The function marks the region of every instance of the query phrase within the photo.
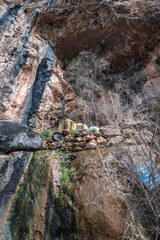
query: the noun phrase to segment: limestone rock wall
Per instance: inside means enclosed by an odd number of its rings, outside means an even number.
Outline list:
[[[44,235],[45,236],[49,235],[48,228],[51,220],[50,217],[50,212],[53,207],[53,201],[54,195],[60,185],[60,178],[61,174],[58,159],[53,152],[49,151],[40,151],[33,154],[27,153],[22,152],[14,154],[11,156],[1,156],[1,167],[0,165],[1,176],[0,203],[1,201],[0,210],[1,215],[0,220],[1,229],[0,232],[0,239],[4,240],[15,239],[44,239]]]
[[[72,116],[73,120],[79,119],[82,120],[83,116],[83,109],[87,107],[85,103],[75,95],[71,86],[66,82],[57,58],[63,60],[66,58],[70,59],[78,54],[81,50],[94,50],[99,49],[101,54],[111,61],[113,67],[113,71],[125,71],[129,64],[141,63],[146,67],[145,72],[149,78],[153,85],[146,88],[148,99],[157,91],[156,95],[159,99],[159,90],[157,90],[157,83],[159,80],[159,68],[155,61],[159,50],[159,18],[160,5],[158,1],[144,1],[140,0],[135,2],[131,1],[96,1],[92,0],[88,1],[37,1],[4,1],[0,8],[0,35],[1,39],[0,44],[1,49],[0,64],[0,75],[1,79],[0,94],[0,120],[9,120],[21,122],[31,125],[38,129],[53,126],[63,117]],[[118,108],[119,94],[111,93],[99,90],[100,98],[95,100],[106,109],[111,106],[111,113],[115,107],[115,100]],[[136,109],[138,103],[142,102],[144,98],[140,92],[133,101]],[[100,125],[106,123],[106,117],[100,111],[99,116]]]

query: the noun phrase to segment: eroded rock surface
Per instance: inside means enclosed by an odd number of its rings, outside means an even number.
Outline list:
[[[159,49],[159,18],[160,5],[158,1],[145,1],[139,0],[135,2],[131,1],[97,1],[93,0],[87,1],[38,1],[21,1],[3,1],[0,11],[1,45],[2,52],[0,59],[1,80],[0,93],[0,120],[10,120],[27,124],[36,128],[41,129],[42,121],[45,128],[53,126],[64,116],[77,121],[83,121],[84,110],[89,111],[85,101],[76,96],[72,88],[65,80],[64,74],[57,59],[59,57],[62,61],[66,58],[70,59],[77,56],[80,51],[87,50],[94,50],[99,49],[100,54],[110,61],[112,68],[102,88],[95,89],[95,100],[100,107],[97,115],[100,125],[106,125],[108,121],[122,120],[123,110],[128,108],[128,101],[136,111],[146,100],[155,99],[160,99],[159,88],[159,63],[158,59]],[[137,94],[130,95],[125,89],[128,85],[118,83],[116,92],[112,90],[118,79],[123,80],[124,83],[131,79],[131,84],[129,84],[132,90],[138,90]],[[147,80],[141,78],[140,74],[146,74]],[[94,115],[91,111],[91,117],[93,123],[94,121]],[[123,74],[115,75],[115,73],[123,71]],[[123,91],[120,95],[120,87]]]
[[[0,124],[0,151],[4,153],[12,152],[17,151],[33,151],[37,150],[41,148],[43,144],[43,140],[39,134],[31,130],[27,127],[24,125],[17,123],[6,121],[1,121]]]

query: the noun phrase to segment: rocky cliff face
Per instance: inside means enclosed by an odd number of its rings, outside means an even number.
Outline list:
[[[14,1],[4,0],[0,7],[0,46],[1,50],[0,61],[0,120],[8,120],[25,124],[37,130],[48,128],[54,129],[62,118],[70,118],[75,121],[84,123],[84,111],[91,115],[91,125],[96,123],[93,112],[89,112],[86,100],[77,95],[67,80],[63,64],[64,59],[73,60],[82,50],[95,52],[111,64],[106,73],[106,80],[97,82],[94,90],[95,96],[94,100],[99,108],[97,118],[100,126],[108,125],[105,131],[119,129],[119,125],[122,132],[113,137],[106,135],[107,146],[118,147],[115,149],[100,151],[97,146],[95,135],[91,134],[95,141],[94,150],[65,155],[62,151],[64,149],[58,149],[59,158],[50,150],[33,153],[20,152],[0,156],[0,192],[0,221],[1,229],[0,236],[3,240],[24,239],[56,239],[82,239],[115,240],[122,239],[125,233],[126,219],[129,201],[115,196],[115,192],[106,181],[106,169],[110,160],[116,159],[117,163],[126,158],[126,153],[130,147],[130,156],[137,163],[139,159],[143,159],[158,161],[159,142],[157,125],[141,126],[146,118],[146,114],[152,107],[152,103],[160,102],[160,4],[158,0],[130,0],[126,1],[116,0],[42,0]],[[133,192],[130,192],[131,201],[138,207],[130,225],[127,225],[129,234],[133,221],[137,220],[137,227],[133,232],[138,232],[136,240],[147,239],[148,235],[143,227],[145,220],[142,210],[152,211],[145,206],[136,203]],[[140,117],[142,121],[132,121],[133,118],[137,119]],[[156,134],[156,144],[152,141]],[[83,150],[85,145],[81,145],[79,150]],[[155,235],[149,232],[155,240]],[[135,236],[125,239],[135,239]],[[152,154],[151,147],[155,148]],[[124,152],[120,150],[124,146]],[[80,140],[78,144],[84,143]],[[158,205],[156,211],[160,210]],[[154,115],[149,114],[154,119]],[[0,131],[0,141],[2,136]],[[115,171],[113,176],[117,176]],[[152,134],[154,128],[155,134]],[[149,214],[154,218],[153,214]]]
[[[0,61],[1,72],[0,115],[0,120],[9,120],[21,122],[39,128],[43,125],[47,127],[55,125],[63,116],[68,117],[71,111],[75,111],[74,120],[76,115],[78,119],[82,119],[83,111],[77,111],[78,108],[84,109],[85,102],[81,101],[74,93],[70,85],[65,81],[64,74],[59,64],[58,60],[71,59],[84,50],[96,50],[111,62],[110,81],[117,82],[117,78],[123,80],[124,84],[130,79],[136,84],[132,87],[139,90],[139,80],[137,76],[134,76],[135,70],[135,64],[138,64],[136,68],[136,72],[145,74],[151,82],[144,86],[144,90],[148,98],[155,97],[159,99],[159,90],[158,86],[159,76],[159,62],[157,56],[159,52],[159,17],[160,6],[158,1],[101,1],[95,1],[17,1],[4,1],[1,7],[0,30],[1,28],[1,49],[2,49]],[[108,91],[106,95],[106,88],[104,93],[102,89],[98,100],[100,105],[110,106],[114,112],[120,111],[120,98],[125,98],[126,93],[121,96],[113,91]],[[135,107],[144,100],[142,91],[133,98],[133,103]],[[106,116],[104,119],[99,121],[104,124]]]

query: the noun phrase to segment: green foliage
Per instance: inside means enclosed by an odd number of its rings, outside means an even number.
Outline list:
[[[124,147],[126,145],[124,143],[120,143],[119,142],[118,147]]]
[[[144,83],[147,81],[147,76],[145,74],[141,74],[139,77],[139,80]]]
[[[61,170],[62,174],[61,179],[61,184],[64,184],[69,181],[69,169],[64,166],[61,166]]]
[[[158,102],[154,102],[153,105],[153,110],[156,112],[160,112],[160,103]]]
[[[61,170],[62,174],[61,179],[61,184],[64,184],[70,180],[70,177],[69,177],[72,172],[73,174],[76,170],[77,169],[73,167],[70,169],[64,166],[61,166]]]
[[[68,60],[67,57],[63,62],[63,69],[66,71],[69,65],[73,62],[75,62],[75,61],[74,57],[72,60]]]
[[[58,198],[60,194],[60,190],[58,190],[60,189],[56,190],[55,195],[56,198]]]
[[[0,183],[2,180],[2,174],[0,172]]]
[[[60,156],[61,156],[65,153],[60,149],[56,149],[56,154]]]
[[[74,136],[76,132],[79,132],[80,130],[81,129],[76,129],[71,131],[71,135]]]
[[[41,137],[44,138],[52,139],[52,136],[54,132],[50,129],[46,129],[42,132],[40,132]]]

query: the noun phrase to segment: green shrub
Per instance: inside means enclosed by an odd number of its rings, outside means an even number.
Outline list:
[[[58,190],[60,189],[56,190],[55,195],[56,198],[58,198],[60,194],[60,190]]]
[[[61,170],[62,174],[61,179],[61,184],[64,184],[69,181],[69,169],[64,166],[61,166]]]
[[[75,172],[76,170],[77,169],[73,167],[70,169],[64,166],[61,166],[61,170],[62,174],[61,179],[61,184],[64,184],[70,180],[70,174]]]
[[[46,129],[42,132],[40,132],[41,137],[44,138],[52,139],[52,136],[54,132],[50,129]]]
[[[124,147],[126,145],[124,143],[120,143],[119,142],[118,147]]]
[[[158,102],[154,102],[153,105],[153,110],[156,112],[160,112],[160,103]]]
[[[68,60],[67,57],[63,62],[63,69],[66,71],[69,65],[73,62],[75,62],[75,61],[74,57],[72,60]]]
[[[60,149],[56,149],[56,154],[60,156],[61,156],[65,153]]]
[[[147,80],[147,76],[145,74],[141,74],[139,77],[139,81],[143,82],[144,84]]]

